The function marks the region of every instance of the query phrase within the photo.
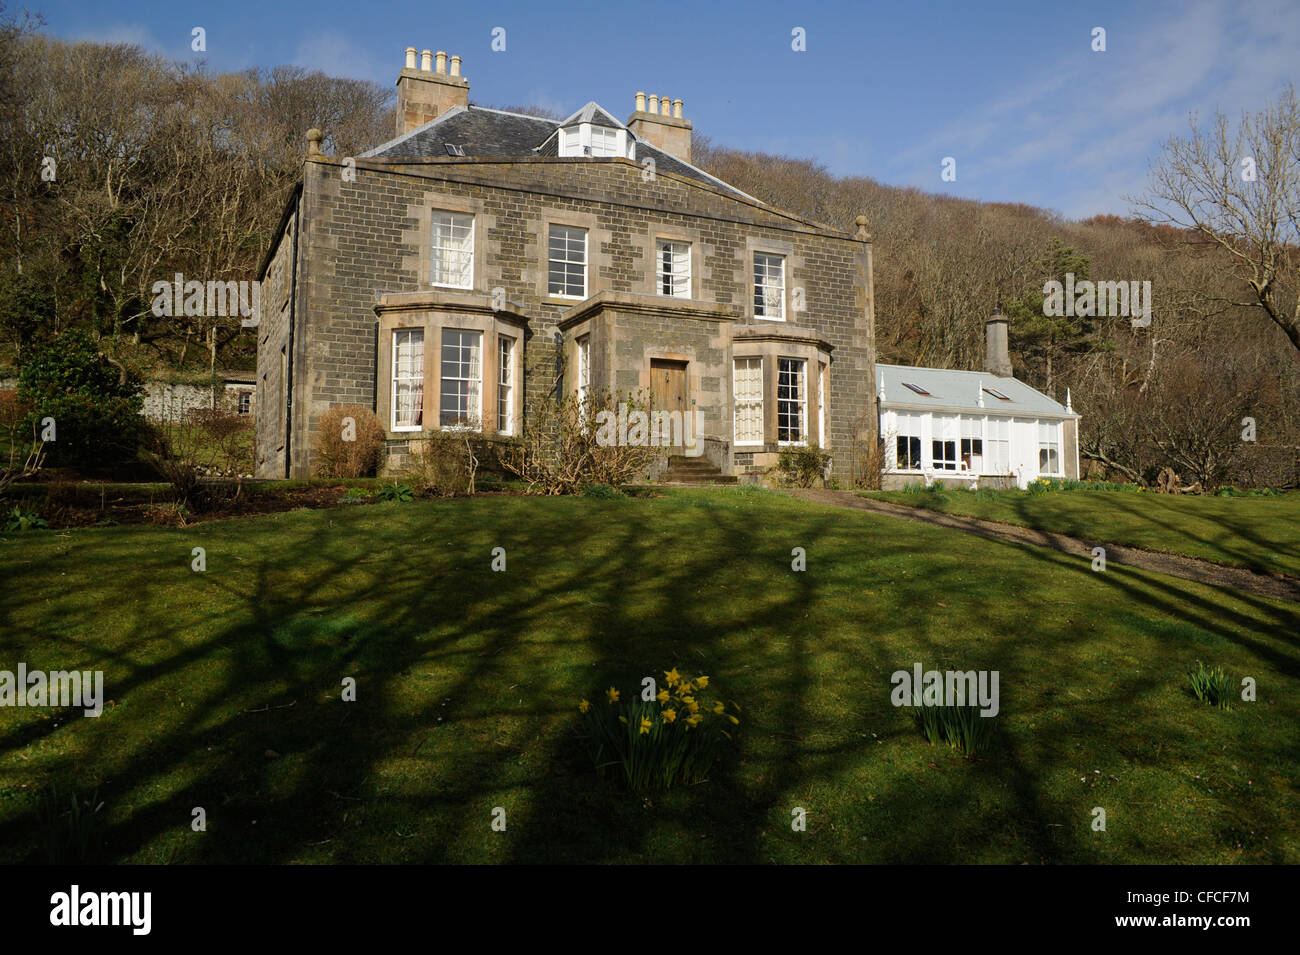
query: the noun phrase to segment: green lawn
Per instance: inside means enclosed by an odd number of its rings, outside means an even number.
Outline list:
[[[961,515],[1011,523],[1096,541],[1184,555],[1268,573],[1300,576],[1300,494],[1293,493],[1272,497],[1226,497],[1097,491],[1046,492],[944,490],[941,494],[929,489],[921,492],[862,492],[864,496]]]
[[[1300,607],[1115,566],[1100,574],[1075,557],[761,493],[716,488],[643,499],[493,497],[299,512],[180,528],[124,527],[12,535],[0,542],[0,668],[103,669],[110,705],[98,719],[24,708],[0,709],[0,861],[41,860],[45,838],[68,823],[42,815],[39,793],[54,785],[102,800],[103,859],[134,862],[1072,862],[1299,862],[1297,777],[1300,766]],[[595,777],[572,738],[578,702],[615,682],[629,694],[644,676],[673,666],[712,677],[711,689],[745,707],[735,750],[706,783],[642,801]],[[890,674],[920,661],[928,667],[999,670],[1002,712],[994,746],[975,762],[928,744],[890,699]],[[1259,701],[1218,712],[1190,697],[1184,674],[1200,660],[1258,680]],[[358,702],[340,701],[340,681],[357,677]],[[206,547],[207,573],[190,571],[192,547]],[[191,809],[206,809],[208,831],[190,831]],[[807,549],[807,571],[791,571],[791,548]],[[491,550],[507,548],[506,572],[490,571]],[[793,808],[807,810],[807,832],[790,831]],[[507,809],[507,831],[491,831],[492,808]],[[1107,832],[1090,830],[1094,806],[1107,811]]]

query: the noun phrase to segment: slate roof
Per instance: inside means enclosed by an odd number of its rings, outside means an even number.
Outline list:
[[[445,146],[449,143],[461,147],[467,157],[499,158],[557,156],[557,130],[575,122],[590,122],[622,129],[627,128],[594,101],[562,121],[475,106],[453,107],[437,118],[403,135],[363,153],[361,158],[444,158],[451,155]],[[628,131],[635,144],[635,159],[653,158],[656,170],[694,180],[751,201],[757,200],[707,173],[656,148]]]
[[[967,410],[984,414],[1078,417],[1077,413],[1066,410],[1065,406],[1017,379],[1001,377],[985,372],[876,364],[877,395],[883,394],[882,406],[912,410]],[[906,387],[905,383],[915,385],[930,394],[921,395]],[[989,393],[986,389],[1005,395],[1008,400],[1003,400]]]

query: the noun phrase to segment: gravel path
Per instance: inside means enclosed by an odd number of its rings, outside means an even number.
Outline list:
[[[1155,552],[1098,541],[1091,541],[1023,526],[946,513],[860,497],[855,492],[820,489],[791,489],[783,492],[795,497],[819,503],[882,514],[932,525],[974,533],[987,538],[1046,547],[1092,561],[1092,547],[1104,547],[1107,564],[1116,563],[1179,577],[1208,585],[1226,587],[1276,599],[1300,601],[1300,579],[1267,575],[1189,557]]]

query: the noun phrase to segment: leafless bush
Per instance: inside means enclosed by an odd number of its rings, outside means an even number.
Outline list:
[[[482,440],[476,433],[467,431],[441,430],[426,433],[419,438],[411,441],[410,456],[402,474],[403,480],[418,491],[440,497],[474,494],[481,449],[475,448]]]
[[[356,404],[330,407],[322,417],[317,435],[315,458],[317,475],[322,477],[351,478],[373,476],[378,469],[385,436],[384,430],[373,410]]]
[[[522,438],[503,452],[501,458],[501,467],[525,481],[529,493],[549,495],[573,494],[591,485],[618,487],[641,475],[665,449],[661,447],[598,442],[597,416],[602,412],[617,414],[619,404],[623,403],[629,416],[636,411],[647,411],[648,406],[642,395],[614,395],[606,393],[588,393],[583,402],[573,395],[560,399],[548,394],[530,405]]]

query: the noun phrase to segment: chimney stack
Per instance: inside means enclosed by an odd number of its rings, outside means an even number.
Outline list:
[[[646,141],[656,148],[687,163],[691,161],[691,138],[692,124],[683,118],[682,99],[673,99],[666,95],[649,94],[648,101],[645,93],[638,91],[635,98],[635,111],[627,122],[628,129],[638,138]]]
[[[984,371],[1002,377],[1012,377],[1012,368],[1009,356],[1008,335],[1008,320],[996,307],[993,314],[986,322],[986,351]]]
[[[416,68],[416,47],[408,47],[405,51],[405,64],[397,79],[396,135],[403,135],[440,116],[455,106],[468,107],[469,82],[460,75],[461,60],[459,56],[451,56],[451,74],[447,73],[447,52],[439,50],[435,53],[428,49],[423,49],[420,54],[420,67]]]

